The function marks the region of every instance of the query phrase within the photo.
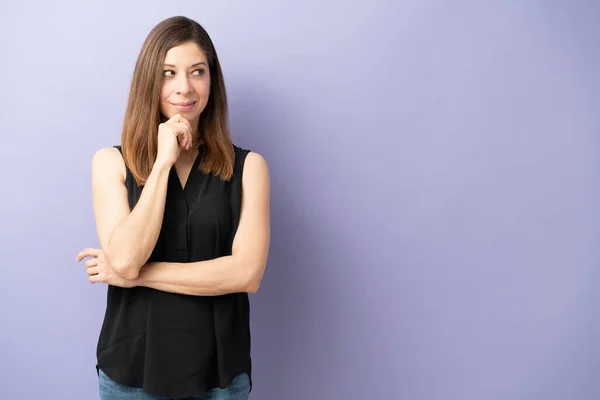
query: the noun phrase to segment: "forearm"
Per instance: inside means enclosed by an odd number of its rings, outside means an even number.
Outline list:
[[[252,293],[256,291],[251,266],[241,261],[241,257],[231,256],[225,256],[211,260],[189,263],[182,263],[152,262],[147,264],[141,269],[138,277],[135,282],[135,286],[144,286],[170,292],[201,296],[220,295],[231,293],[244,292]]]
[[[115,272],[124,278],[133,279],[138,275],[140,269],[149,258],[156,244],[162,226],[170,166],[163,164],[155,164],[148,178],[141,195],[136,205],[129,215],[116,227],[109,239],[105,254],[115,268]]]
[[[156,282],[154,283],[144,285],[140,285],[136,279],[136,283],[133,284],[133,286],[144,286],[165,292],[195,296],[200,296],[205,294],[198,293],[198,290],[194,287],[190,286]]]

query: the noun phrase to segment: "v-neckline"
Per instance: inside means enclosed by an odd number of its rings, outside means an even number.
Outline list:
[[[198,152],[196,156],[188,173],[184,185],[182,182],[177,171],[175,164],[173,166],[171,171],[174,175],[177,182],[177,185],[181,191],[181,192],[185,192],[189,185],[190,180],[197,169],[201,156],[203,149],[201,144],[198,149]]]

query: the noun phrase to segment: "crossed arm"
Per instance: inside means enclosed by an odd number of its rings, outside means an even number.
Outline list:
[[[79,253],[77,260],[92,257],[85,263],[91,282],[102,282],[122,287],[145,286],[165,291],[193,295],[216,295],[239,292],[255,293],[259,288],[266,265],[270,242],[270,187],[268,167],[263,157],[256,153],[250,153],[246,156],[242,181],[242,199],[239,225],[233,242],[232,255],[201,262],[181,263],[152,262],[146,263],[160,233],[168,175],[161,166],[155,166],[133,211],[129,212],[126,189],[124,185],[124,164],[121,157],[110,149],[103,149],[96,154],[92,165],[94,209],[101,249],[86,249]]]

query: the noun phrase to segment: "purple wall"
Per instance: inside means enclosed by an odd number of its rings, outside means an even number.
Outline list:
[[[51,2],[3,2],[0,9],[2,95],[0,99],[0,169],[3,194],[0,198],[0,399],[96,399],[95,348],[104,308],[106,286],[88,284],[83,266],[73,261],[80,248],[97,245],[91,205],[90,162],[96,149],[118,143],[130,77],[140,45],[153,25],[170,15],[185,14],[203,23],[213,37],[223,65],[230,98],[232,129],[236,143],[262,153],[268,160],[272,176],[272,251],[261,292],[251,297],[255,386],[253,400],[343,399],[484,400],[591,400],[600,398],[600,263],[600,72],[600,5],[593,1],[500,1],[488,3],[460,1],[281,2],[113,1],[89,3],[63,0]]]

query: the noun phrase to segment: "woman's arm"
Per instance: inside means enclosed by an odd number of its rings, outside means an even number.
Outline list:
[[[162,262],[145,264],[140,271],[139,275],[134,281],[133,285],[151,287],[159,290],[194,295],[218,295],[239,292],[255,293],[259,288],[265,270],[270,244],[270,186],[268,168],[264,158],[258,154],[251,152],[246,156],[242,181],[242,200],[239,226],[233,241],[232,255],[211,260],[191,263],[170,263]]]
[[[156,160],[146,181],[141,195],[134,209],[130,211],[125,183],[126,173],[125,163],[118,149],[112,148],[101,149],[94,155],[92,163],[92,197],[98,237],[106,259],[113,267],[116,274],[126,279],[134,279],[138,276],[140,268],[144,265],[152,253],[159,236],[163,220],[169,174],[171,169],[177,160],[182,149],[188,150],[192,142],[192,129],[189,121],[178,114],[158,126],[158,142]]]
[[[168,292],[202,296],[217,295],[240,292],[255,293],[258,289],[259,284],[252,283],[250,277],[251,266],[245,264],[233,255],[205,261],[189,263],[178,263],[154,262],[146,264],[140,271],[138,278],[134,280],[133,286],[144,286]]]
[[[131,212],[125,182],[126,171],[123,159],[118,149],[114,148],[104,148],[95,153],[92,162],[92,188],[93,206],[96,223],[97,235],[105,256],[119,276],[128,279],[133,279],[137,277],[139,270],[152,253],[160,232],[164,211],[169,173],[171,166],[167,163],[156,163],[151,171],[138,202]]]

